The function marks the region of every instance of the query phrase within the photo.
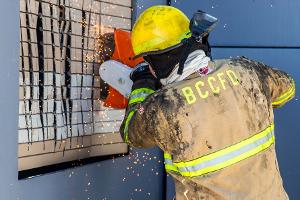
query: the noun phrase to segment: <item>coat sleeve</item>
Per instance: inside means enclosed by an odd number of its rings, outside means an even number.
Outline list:
[[[126,109],[126,113],[124,119],[120,128],[121,135],[125,142],[132,146],[140,148],[146,148],[155,146],[155,142],[151,133],[153,133],[154,126],[151,126],[151,122],[157,118],[154,107],[155,107],[155,102],[151,96],[155,91],[149,88],[140,87],[136,89],[133,89],[130,95],[128,107]]]
[[[275,108],[281,107],[282,106],[287,102],[292,99],[295,95],[295,83],[291,76],[284,72],[277,70],[273,69],[271,73],[272,73],[273,76],[271,77],[276,77],[277,79],[277,81],[275,81],[271,82],[272,100],[272,106]]]
[[[277,108],[282,106],[287,102],[293,98],[295,94],[295,83],[293,79],[290,75],[285,72],[265,65],[261,63],[256,63],[256,72],[261,81],[265,84],[268,89],[267,94],[268,92],[271,99],[271,100],[273,108]]]

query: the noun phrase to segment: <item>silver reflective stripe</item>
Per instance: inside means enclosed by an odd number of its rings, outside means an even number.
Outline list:
[[[135,94],[131,96],[130,97],[131,100],[138,98],[144,97],[145,98],[150,94],[148,93],[140,92],[142,93]]]
[[[205,161],[194,166],[184,167],[180,167],[177,169],[181,172],[191,172],[196,171],[209,167],[222,163],[239,156],[260,146],[272,139],[274,132],[272,131],[265,136],[259,139],[254,142],[242,147],[242,148],[236,150],[219,157],[217,157],[211,160]],[[172,161],[170,163],[172,166]]]
[[[153,93],[154,93],[154,90],[147,88],[140,88],[138,89],[137,89],[131,92],[129,100],[129,103],[127,104],[131,105],[131,104],[143,102],[146,98],[148,96]]]
[[[172,156],[166,152],[164,156],[166,160],[165,165],[167,171],[173,171],[178,173],[183,176],[189,177],[200,176],[204,174],[219,170],[239,162],[250,157],[255,155],[264,150],[268,148],[275,142],[274,131],[274,124],[270,124],[269,126],[262,131],[242,141],[217,151],[189,161],[183,161],[172,163]]]
[[[171,159],[165,158],[164,159],[165,164],[173,165],[173,163]]]

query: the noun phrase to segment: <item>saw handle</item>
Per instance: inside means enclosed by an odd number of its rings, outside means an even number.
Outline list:
[[[145,62],[142,62],[138,64],[133,70],[130,74],[130,79],[134,82],[138,80],[145,79],[156,79],[151,73],[149,68],[149,64]]]

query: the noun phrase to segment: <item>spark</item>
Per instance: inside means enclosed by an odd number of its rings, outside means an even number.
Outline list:
[[[187,194],[189,190],[187,190],[184,192],[184,196],[185,196],[187,200],[189,200],[189,197],[188,199]]]

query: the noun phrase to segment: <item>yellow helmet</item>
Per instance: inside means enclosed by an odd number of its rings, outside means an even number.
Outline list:
[[[191,33],[189,27],[189,20],[187,16],[177,8],[170,6],[161,5],[157,5],[149,8],[144,11],[139,17],[134,25],[131,36],[132,44],[134,52],[136,56],[135,57],[145,56],[146,55],[162,53],[178,47],[181,43],[183,39],[191,37]]]

